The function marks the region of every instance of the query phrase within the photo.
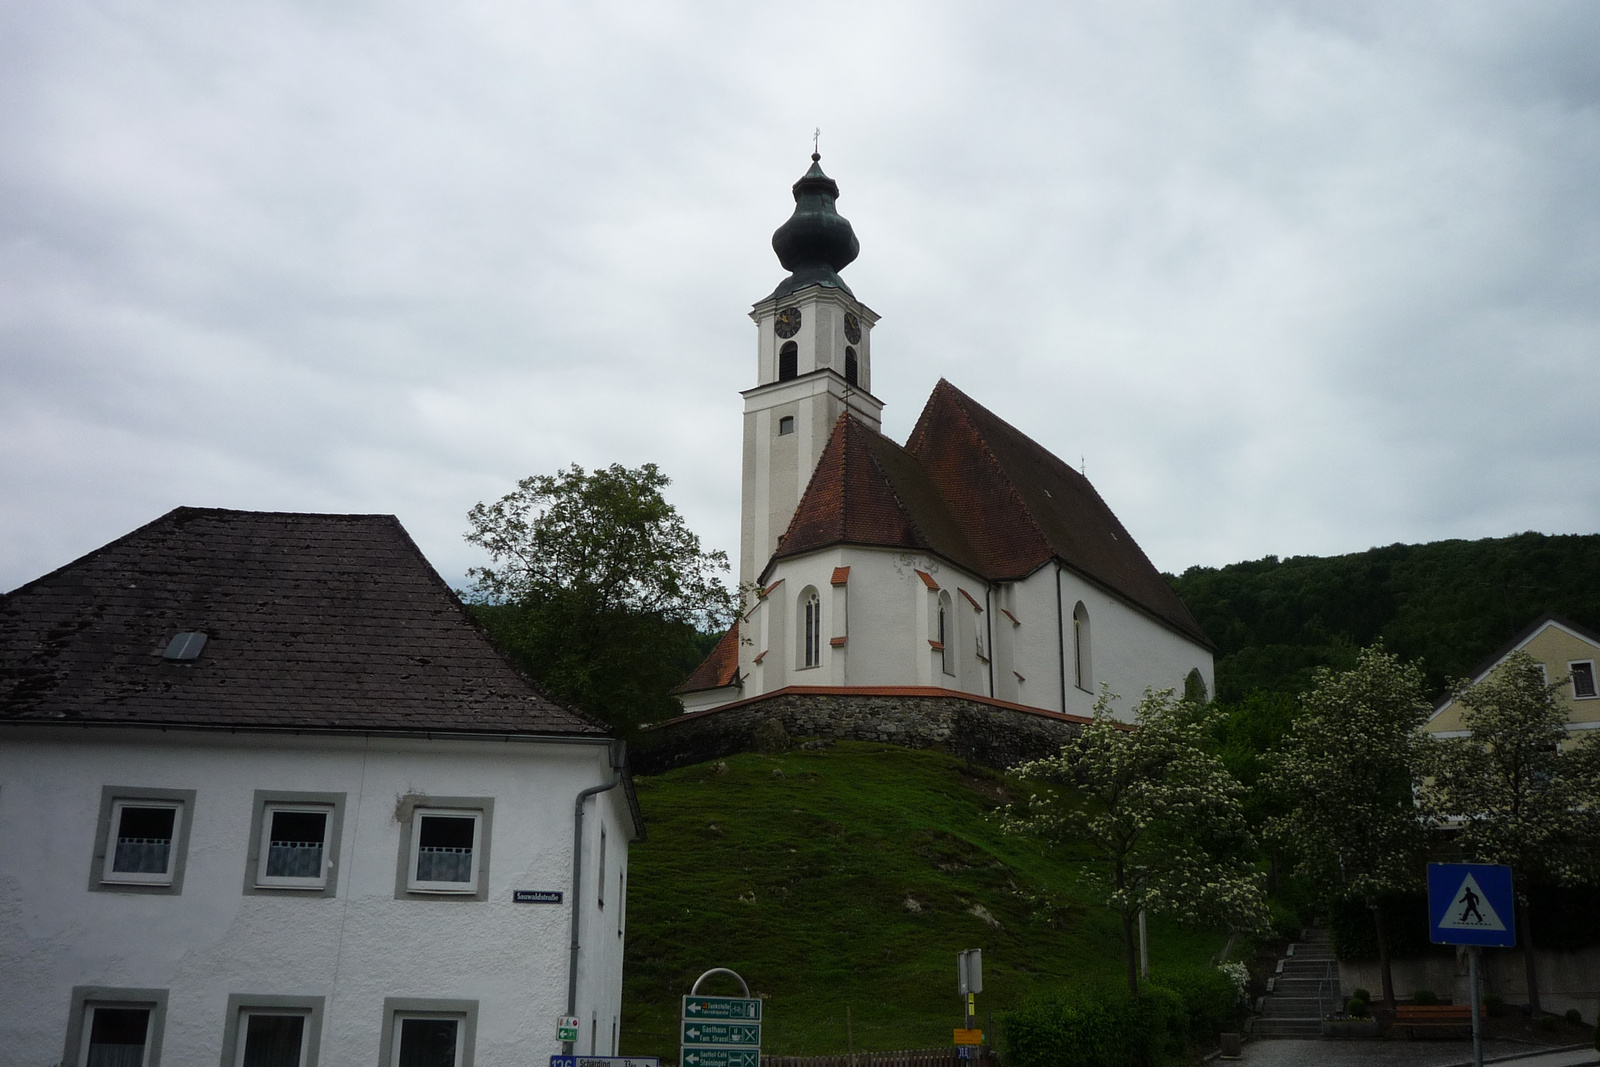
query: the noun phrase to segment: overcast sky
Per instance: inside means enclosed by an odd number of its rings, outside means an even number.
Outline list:
[[[755,329],[745,314],[784,275],[769,247],[820,125],[822,158],[863,247],[844,277],[875,312],[874,379],[890,435],[903,441],[937,379],[948,379],[1086,473],[1161,569],[1450,538],[1600,531],[1600,3],[1421,2],[785,3],[218,3],[213,0],[0,3],[0,590],[25,582],[177,506],[396,513],[449,581],[480,559],[461,539],[469,506],[564,465],[657,462],[675,482],[668,493],[709,547],[738,548],[740,390],[754,384]]]

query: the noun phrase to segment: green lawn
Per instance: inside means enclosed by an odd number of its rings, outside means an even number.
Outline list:
[[[622,1047],[624,1054],[657,1055],[676,1063],[679,999],[702,971],[721,965],[738,971],[765,1000],[764,1052],[817,1053],[846,1050],[848,1016],[856,1050],[945,1046],[960,1019],[954,960],[959,949],[983,948],[986,992],[978,999],[981,1023],[1036,989],[1123,973],[1118,924],[1077,884],[1083,856],[1003,834],[985,815],[1014,794],[1015,782],[943,754],[874,744],[840,743],[826,749],[742,755],[637,781],[649,839],[631,847]],[[1224,943],[1222,933],[1186,930],[1158,922],[1151,924],[1151,966],[1205,963]],[[702,992],[737,992],[708,985]]]

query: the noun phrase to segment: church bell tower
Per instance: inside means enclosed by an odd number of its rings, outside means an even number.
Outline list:
[[[773,235],[772,246],[788,275],[772,293],[754,305],[750,315],[758,328],[756,387],[744,391],[742,518],[739,579],[742,585],[756,581],[786,530],[838,417],[847,410],[874,431],[880,428],[883,403],[870,393],[872,383],[870,333],[879,316],[858,300],[837,273],[857,258],[860,246],[849,221],[835,212],[839,186],[820,169],[820,155],[813,153],[811,169],[793,185],[794,213]]]

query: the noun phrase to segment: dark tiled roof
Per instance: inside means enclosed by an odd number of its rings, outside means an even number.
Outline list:
[[[212,727],[605,735],[603,727],[549,700],[500,656],[393,516],[272,513],[180,508],[96,551],[0,598],[0,720]],[[204,631],[209,641],[193,663],[167,662],[161,653],[174,633]]]
[[[705,659],[678,688],[676,692],[685,693],[720,688],[737,684],[739,680],[738,669],[739,625],[737,620],[719,640]]]
[[[1171,586],[1164,579],[1084,476],[1028,437],[941,378],[914,429],[906,449],[924,465],[983,557],[985,576],[998,581],[1023,577],[1053,558],[1114,591],[1209,648],[1211,643]]]

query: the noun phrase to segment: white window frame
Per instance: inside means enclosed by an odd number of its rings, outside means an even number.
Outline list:
[[[407,888],[409,892],[469,896],[477,893],[483,855],[484,811],[477,809],[420,806],[413,809],[407,875]],[[471,866],[471,878],[466,882],[425,881],[416,877],[420,853],[421,824],[423,819],[431,816],[449,818],[471,818],[474,827]]]
[[[478,1001],[408,998],[384,998],[385,1024],[380,1031],[380,1063],[385,1067],[398,1067],[401,1050],[401,1035],[404,1021],[408,1019],[443,1019],[456,1021],[456,1067],[474,1067],[475,1046],[478,1009]]]
[[[804,669],[817,668],[821,666],[821,651],[822,619],[820,593],[814,588],[808,587],[802,593],[800,617],[801,661],[797,668]]]
[[[1600,678],[1596,677],[1594,660],[1576,660],[1568,662],[1568,668],[1573,700],[1587,700],[1600,699]],[[1587,666],[1591,689],[1596,690],[1586,695],[1580,695],[1577,690],[1576,676],[1573,671],[1573,667]]]
[[[309,1067],[307,1060],[310,1047],[312,1026],[311,1010],[305,1009],[263,1007],[241,1008],[237,1014],[238,1024],[234,1067],[244,1067],[245,1057],[248,1050],[248,1021],[253,1016],[270,1016],[297,1017],[302,1019],[302,1041],[298,1059],[298,1067]]]
[[[70,1067],[85,1067],[88,1057],[94,1012],[100,1009],[131,1009],[148,1011],[148,1016],[141,1067],[160,1067],[168,992],[163,989],[135,989],[89,986],[78,986],[72,990],[72,1010],[67,1030],[66,1045],[62,1062]]]
[[[333,804],[314,804],[268,801],[263,805],[255,885],[259,888],[312,889],[319,890],[326,888],[329,874],[335,821],[335,812]],[[276,812],[318,814],[324,815],[324,832],[322,842],[320,872],[314,877],[274,876],[267,873],[270,854],[272,818]]]
[[[171,886],[174,881],[179,859],[180,844],[184,839],[186,813],[183,801],[151,798],[119,797],[112,800],[105,852],[100,881],[109,884],[160,886]],[[114,871],[120,823],[123,812],[129,807],[136,808],[172,810],[174,814],[173,826],[165,870],[160,873]]]

